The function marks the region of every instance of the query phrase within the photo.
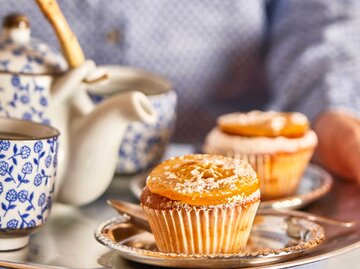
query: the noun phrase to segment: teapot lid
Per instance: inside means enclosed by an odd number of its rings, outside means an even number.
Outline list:
[[[21,14],[9,14],[3,21],[2,35],[0,39],[0,72],[37,75],[45,75],[61,73],[67,69],[67,63],[61,54],[46,44],[30,36],[31,31],[29,19],[25,16]]]

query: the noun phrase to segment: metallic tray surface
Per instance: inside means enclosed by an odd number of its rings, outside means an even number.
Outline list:
[[[246,248],[242,253],[232,254],[205,254],[165,253],[158,250],[153,235],[138,228],[131,224],[125,216],[121,216],[111,219],[100,225],[95,234],[96,239],[101,243],[112,249],[117,250],[121,256],[130,260],[151,265],[167,266],[181,268],[227,268],[257,266],[289,260],[311,250],[323,241],[324,237],[324,230],[321,225],[302,218],[279,216],[271,215],[259,215],[255,219]]]
[[[137,202],[129,189],[131,177],[124,177],[116,176],[108,190],[102,197],[90,205],[79,208],[55,204],[47,224],[35,234],[31,236],[29,245],[22,249],[10,252],[0,252],[0,266],[15,268],[143,268],[157,268],[151,266],[129,261],[120,257],[118,253],[100,244],[94,237],[94,232],[100,224],[107,220],[118,216],[117,212],[106,204],[106,199],[118,199]],[[360,247],[360,188],[355,184],[340,180],[335,180],[331,191],[320,199],[307,206],[304,210],[313,213],[340,220],[353,220],[357,222],[355,227],[347,229],[322,224],[325,229],[326,237],[323,243],[315,248],[310,252],[288,261],[257,267],[264,269],[287,268],[293,266],[305,264],[329,258],[342,254]]]

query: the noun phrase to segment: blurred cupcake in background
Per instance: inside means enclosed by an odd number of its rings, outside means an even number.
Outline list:
[[[312,156],[317,143],[317,137],[314,131],[310,129],[309,122],[306,116],[298,112],[253,111],[246,113],[232,113],[223,115],[217,119],[217,126],[210,131],[205,140],[203,152],[210,154],[220,154],[235,157],[249,162],[256,172],[260,181],[261,196],[263,201],[285,197],[294,194],[300,182],[301,177]]]

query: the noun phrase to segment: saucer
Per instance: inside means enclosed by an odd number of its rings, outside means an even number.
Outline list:
[[[153,235],[138,228],[129,223],[126,216],[120,215],[119,217],[111,219],[101,224],[95,232],[95,238],[102,244],[114,250],[122,257],[133,261],[151,265],[184,268],[219,268],[242,267],[258,266],[281,262],[291,259],[310,251],[324,240],[324,229],[317,223],[301,218],[289,217],[270,215],[256,216],[246,248],[243,253],[229,254],[209,254],[211,255],[165,253],[158,250]]]
[[[333,183],[333,179],[331,175],[322,168],[314,164],[310,164],[305,170],[296,193],[293,195],[288,197],[266,201],[260,202],[259,210],[264,209],[297,209],[302,208],[314,201],[320,198],[330,191],[331,187]],[[133,177],[130,183],[130,187],[131,191],[135,197],[139,199],[142,190],[145,185],[146,179],[148,172],[144,172]]]

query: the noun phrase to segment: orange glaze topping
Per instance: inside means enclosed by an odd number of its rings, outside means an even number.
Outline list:
[[[165,197],[170,199],[197,206],[205,206],[225,204],[235,200],[244,199],[248,197],[259,189],[259,181],[256,174],[252,168],[247,162],[227,157],[215,155],[197,154],[192,154],[173,158],[165,161],[154,168],[147,179],[147,186],[151,192]]]
[[[232,113],[221,116],[218,120],[218,126],[222,132],[232,135],[238,135],[252,137],[260,136],[273,137],[283,136],[289,138],[295,138],[302,137],[309,129],[309,123],[305,115],[297,112],[281,112],[269,111],[265,112],[261,111],[252,111],[247,113]]]

